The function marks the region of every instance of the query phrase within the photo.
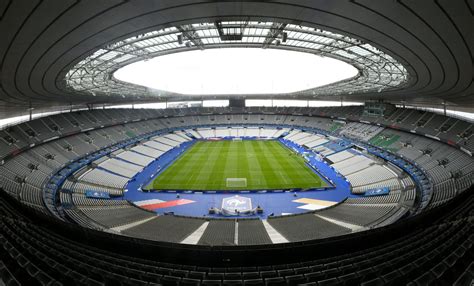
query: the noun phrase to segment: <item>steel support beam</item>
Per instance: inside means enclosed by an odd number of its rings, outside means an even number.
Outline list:
[[[266,48],[270,46],[277,37],[281,35],[287,25],[286,23],[273,23],[264,41],[262,48]]]
[[[199,35],[192,25],[180,25],[182,26],[177,26],[177,28],[183,35],[183,36],[191,42],[200,49],[203,50],[204,50],[204,45]]]

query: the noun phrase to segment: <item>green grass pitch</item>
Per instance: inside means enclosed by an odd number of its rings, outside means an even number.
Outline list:
[[[236,141],[225,140],[221,141],[198,141],[184,153],[170,166],[156,177],[145,189],[166,190],[201,190],[205,191],[216,190],[247,190],[309,188],[326,187],[327,183],[309,168],[302,157],[287,148],[281,143],[277,141],[262,141],[250,140]],[[247,187],[227,187],[226,178],[247,178]]]

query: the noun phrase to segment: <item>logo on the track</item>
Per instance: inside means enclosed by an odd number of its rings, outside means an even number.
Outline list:
[[[251,199],[247,197],[242,197],[237,195],[232,197],[224,198],[222,201],[222,209],[223,209],[229,212],[236,212],[236,211],[240,212],[244,212],[252,210],[252,206]]]

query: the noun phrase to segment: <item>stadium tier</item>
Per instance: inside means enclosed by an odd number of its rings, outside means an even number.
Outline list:
[[[238,218],[233,222],[229,235],[219,234],[225,227],[214,226],[214,217],[196,218],[177,217],[173,225],[183,224],[184,235],[166,239],[149,225],[157,225],[163,214],[156,216],[147,205],[137,204],[141,209],[127,203],[125,192],[130,181],[136,180],[136,176],[163,157],[170,156],[176,150],[191,143],[185,155],[175,154],[171,166],[161,173],[150,186],[158,185],[160,189],[177,188],[181,190],[259,189],[272,188],[272,183],[256,182],[250,173],[234,173],[233,169],[238,167],[245,152],[250,159],[250,166],[258,164],[263,171],[257,178],[264,178],[271,171],[275,177],[269,180],[282,188],[286,182],[271,168],[281,163],[260,154],[268,154],[280,161],[292,158],[274,154],[285,145],[267,145],[280,140],[321,156],[334,171],[349,182],[352,196],[331,207],[314,210],[310,213],[268,219],[269,224],[259,224],[252,227],[263,235],[260,240],[255,239],[256,244],[277,242],[281,239],[289,242],[334,236],[386,225],[446,202],[470,187],[473,179],[474,164],[469,151],[462,146],[450,145],[432,138],[440,133],[435,131],[429,136],[364,123],[317,116],[291,115],[293,109],[210,109],[186,109],[189,115],[181,116],[178,122],[171,115],[174,111],[137,110],[129,113],[130,117],[122,117],[123,123],[101,121],[87,127],[87,131],[61,135],[52,131],[43,142],[32,143],[38,138],[32,137],[26,146],[4,155],[1,175],[4,179],[3,190],[25,204],[64,221],[72,221],[84,226],[126,235],[182,243],[221,245],[239,245],[239,237],[244,237],[246,218]],[[182,176],[176,176],[183,170],[191,171],[195,167],[200,177],[185,184]],[[112,118],[116,110],[81,112],[91,117]],[[316,225],[307,233],[296,233],[290,228],[302,224]],[[250,179],[241,186],[228,186],[226,181],[241,177]],[[366,197],[365,192],[386,188],[388,195]],[[54,121],[62,128],[66,124],[55,115],[34,121]],[[88,192],[107,193],[112,199],[105,199],[87,196]],[[248,141],[215,141],[219,138],[252,138],[258,140]],[[210,184],[211,176],[216,179],[219,170],[226,170],[217,181],[222,183]],[[94,136],[108,139],[108,144],[95,144]],[[308,172],[302,169],[291,175],[292,168],[286,176],[299,176]],[[80,126],[88,123],[71,115]],[[296,180],[300,183],[314,172],[310,171],[304,178]],[[317,108],[312,108],[311,113],[322,112]],[[212,168],[217,161],[223,163],[217,167]],[[283,165],[291,169],[289,160]],[[332,107],[335,113],[344,111]],[[199,176],[186,173],[185,177]],[[337,129],[332,128],[335,123],[339,123]],[[279,115],[278,121],[271,113]],[[204,140],[213,140],[206,145]],[[293,223],[294,218],[302,222]],[[214,114],[198,115],[205,112]],[[196,156],[204,158],[196,161]],[[149,118],[151,112],[156,116]]]
[[[350,286],[355,285],[474,286],[474,160],[473,1],[306,1],[302,0],[122,1],[0,0],[0,221],[0,286],[120,285],[167,286]]]
[[[242,245],[255,245],[249,248],[222,247],[218,249],[209,249],[206,245],[192,249],[174,247],[166,243],[156,244],[126,237],[74,227],[70,224],[60,223],[47,217],[32,213],[10,198],[0,193],[0,252],[1,256],[0,269],[5,285],[62,284],[113,285],[119,283],[126,285],[174,284],[187,285],[241,285],[293,285],[302,284],[361,285],[403,284],[412,281],[413,285],[426,285],[436,283],[440,285],[468,285],[472,276],[473,264],[473,226],[471,218],[474,204],[472,192],[463,194],[442,206],[382,229],[350,234],[350,229],[331,224],[327,219],[306,215],[272,219],[271,224],[294,240],[303,240],[316,235],[321,238],[336,232],[346,235],[335,241],[331,239],[319,240],[293,248],[281,248],[257,247],[259,243],[267,244],[271,241],[267,233],[262,231],[261,220],[246,220],[238,223],[238,227],[246,231],[237,241]],[[179,241],[202,223],[199,219],[188,219],[171,216],[150,218],[145,224],[135,227],[134,235],[147,239],[158,234],[162,241]],[[232,239],[234,221],[211,221],[217,227],[222,227],[225,231],[213,236],[209,232],[201,241],[204,245],[216,239]],[[324,230],[315,232],[314,226]],[[318,253],[318,258],[314,260],[314,253]],[[300,232],[303,226],[307,227],[304,232]],[[176,223],[181,219],[186,224]]]

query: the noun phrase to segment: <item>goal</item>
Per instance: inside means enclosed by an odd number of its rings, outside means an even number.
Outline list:
[[[234,187],[236,188],[247,187],[247,178],[227,178],[226,181],[226,187],[230,188]]]

